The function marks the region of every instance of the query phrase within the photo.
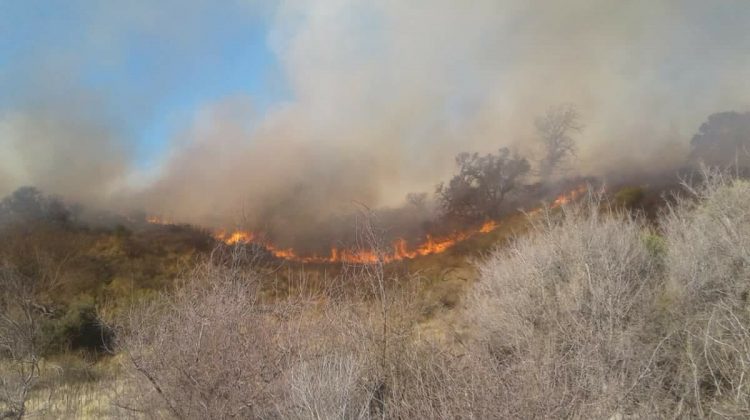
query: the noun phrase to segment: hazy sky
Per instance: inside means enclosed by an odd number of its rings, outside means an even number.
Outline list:
[[[491,151],[505,145],[534,152],[533,119],[551,105],[575,103],[586,128],[579,137],[578,172],[600,174],[618,168],[674,164],[682,159],[690,137],[710,113],[728,110],[750,111],[750,2],[743,0],[561,0],[551,1],[505,0],[314,0],[304,1],[204,0],[124,1],[0,0],[0,194],[29,184],[79,200],[117,206],[135,206],[177,218],[203,222],[241,211],[255,223],[285,225],[291,220],[317,221],[355,199],[373,205],[398,203],[408,191],[429,191],[453,171],[453,156],[460,151]]]

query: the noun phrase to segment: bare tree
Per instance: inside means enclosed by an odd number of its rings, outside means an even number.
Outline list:
[[[437,186],[437,193],[446,213],[453,216],[472,219],[495,218],[499,216],[502,209],[502,205],[509,194],[521,188],[524,180],[531,169],[527,159],[511,152],[508,148],[500,148],[497,154],[489,154],[481,156],[477,153],[461,153],[455,159],[460,172],[450,180],[447,185],[442,183]]]
[[[56,314],[50,303],[51,297],[64,287],[69,266],[80,254],[80,244],[76,236],[55,237],[53,232],[43,227],[35,230],[5,230],[0,253],[0,418],[29,415],[27,402],[40,376],[40,365],[43,354],[49,351],[52,343],[49,334],[44,335],[43,324]],[[39,406],[33,410],[37,413],[47,408]]]
[[[580,117],[576,107],[570,104],[565,104],[548,108],[544,115],[536,119],[535,124],[539,139],[542,145],[543,153],[539,166],[540,175],[543,181],[547,179],[569,159],[576,154],[576,145],[572,134],[581,131],[583,127],[579,121]]]
[[[0,266],[0,418],[22,418],[27,412],[27,401],[40,373],[39,366],[41,354],[39,309],[34,300],[33,283],[12,268],[7,266]]]

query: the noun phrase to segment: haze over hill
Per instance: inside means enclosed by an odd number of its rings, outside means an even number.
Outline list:
[[[425,2],[382,1],[366,3],[345,1],[233,1],[219,6],[210,1],[170,1],[154,12],[151,2],[137,1],[124,5],[72,2],[68,18],[46,15],[53,7],[38,3],[34,7],[45,18],[37,29],[41,34],[53,27],[68,35],[49,40],[42,38],[18,54],[1,55],[0,86],[12,93],[0,103],[0,191],[4,195],[23,184],[117,211],[140,209],[176,220],[211,225],[242,222],[274,232],[280,237],[312,235],[343,220],[334,216],[350,210],[354,201],[372,206],[399,205],[409,191],[430,191],[453,171],[453,157],[461,151],[492,151],[506,145],[533,156],[534,119],[550,105],[576,103],[585,128],[578,137],[578,158],[572,174],[661,171],[684,163],[690,138],[710,113],[727,110],[750,111],[750,92],[744,85],[750,70],[750,4],[741,0],[713,4],[701,1],[578,1],[533,3],[519,0],[460,2],[444,0]],[[248,57],[247,78],[224,85],[215,80],[235,74],[214,63]],[[189,101],[175,95],[176,91],[197,92]],[[22,34],[10,33],[6,45]],[[255,28],[251,37],[239,28]],[[247,49],[228,47],[247,42]],[[20,18],[9,12],[3,19]]]

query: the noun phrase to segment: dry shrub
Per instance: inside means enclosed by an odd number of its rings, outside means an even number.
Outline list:
[[[461,335],[421,336],[418,323],[425,308],[416,288],[403,287],[415,279],[389,277],[380,262],[350,269],[344,281],[362,286],[363,293],[288,296],[269,302],[260,297],[257,278],[247,267],[224,263],[203,265],[173,292],[135,312],[123,342],[142,392],[138,408],[153,417],[163,415],[184,418],[273,417],[308,419],[431,418],[617,418],[746,417],[750,415],[746,379],[750,374],[750,316],[748,304],[750,269],[750,183],[713,177],[701,189],[693,189],[695,199],[681,198],[662,217],[659,232],[626,211],[611,211],[598,197],[541,218],[529,234],[492,253],[479,265],[480,279],[467,296],[465,322],[474,334],[465,342]],[[159,396],[149,403],[146,394]]]
[[[293,338],[301,344],[286,375],[287,392],[281,398],[285,405],[281,411],[284,418],[363,418],[390,416],[395,392],[399,388],[397,362],[402,357],[405,347],[413,340],[414,322],[417,312],[412,295],[407,291],[402,289],[392,293],[386,292],[381,296],[373,299],[370,293],[359,296],[350,295],[346,300],[328,301],[306,315],[295,327],[298,332]]]
[[[241,418],[264,417],[274,406],[273,390],[277,385],[290,351],[287,340],[280,339],[284,332],[284,319],[292,315],[295,308],[291,304],[262,302],[259,295],[257,277],[243,268],[209,262],[194,270],[173,292],[133,311],[125,329],[122,345],[128,356],[134,377],[141,385],[137,390],[142,392],[133,408],[155,410],[149,403],[179,418]],[[158,401],[148,401],[149,394],[159,396]]]
[[[600,212],[601,201],[593,196],[585,204],[564,209],[560,215],[546,214],[530,234],[497,251],[480,265],[480,280],[469,299],[468,315],[476,327],[476,356],[499,370],[496,381],[499,392],[494,396],[496,412],[508,417],[532,418],[565,417],[605,418],[618,413],[654,412],[653,400],[659,397],[659,376],[652,368],[653,357],[661,341],[648,332],[649,318],[660,287],[658,268],[644,240],[644,226],[628,213]]]
[[[290,406],[285,409],[288,418],[325,419],[347,419],[364,418],[368,415],[369,403],[373,397],[372,391],[361,381],[368,363],[355,353],[324,355],[317,360],[303,361],[290,372],[288,377]]]
[[[600,212],[601,203],[596,200],[565,210],[559,217],[546,216],[533,232],[491,255],[480,265],[481,279],[470,295],[467,316],[477,328],[472,356],[499,371],[494,399],[500,417],[558,417],[595,418],[633,416],[650,417],[726,417],[745,418],[750,416],[750,395],[747,390],[750,362],[750,183],[709,172],[700,187],[687,187],[691,195],[676,198],[673,205],[661,216],[658,234],[628,213]]]
[[[377,390],[379,378],[375,373],[378,367],[379,343],[375,319],[379,313],[373,310],[372,305],[350,297],[347,301],[327,302],[305,317],[298,325],[298,333],[294,339],[305,344],[299,346],[293,362],[285,375],[285,389],[279,399],[280,411],[284,418],[315,419],[356,418],[367,418]]]
[[[385,342],[383,338],[382,320],[378,312],[379,301],[350,301],[326,304],[317,318],[309,318],[300,336],[305,342],[297,362],[292,365],[286,375],[287,392],[279,400],[286,404],[281,412],[283,418],[316,419],[425,418],[476,418],[479,412],[477,394],[486,392],[474,377],[480,365],[470,365],[471,356],[446,346],[445,342],[435,342],[415,335],[419,308],[413,295],[402,289],[395,295],[389,296],[388,319]]]
[[[39,379],[42,347],[40,316],[34,300],[36,283],[24,276],[13,267],[3,262],[0,266],[0,418],[21,418],[27,414],[27,404],[33,389]]]
[[[704,183],[699,188],[688,188],[692,196],[680,198],[665,216],[663,224],[667,241],[668,295],[674,317],[674,328],[681,334],[673,349],[679,385],[676,390],[684,407],[683,412],[698,416],[739,417],[746,418],[750,416],[750,394],[748,380],[750,376],[750,309],[748,298],[750,291],[750,182],[731,178],[721,174],[708,172]]]

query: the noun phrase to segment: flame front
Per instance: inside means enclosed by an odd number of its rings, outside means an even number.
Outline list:
[[[552,208],[556,208],[567,204],[578,199],[580,197],[587,192],[589,186],[583,184],[572,190],[562,194],[555,198],[551,205]]]
[[[234,231],[229,234],[223,230],[219,230],[214,233],[214,238],[227,244],[227,245],[244,244],[249,243],[254,241],[255,235],[251,232],[247,231],[239,230]]]
[[[427,234],[424,241],[411,248],[405,238],[399,238],[392,243],[390,249],[378,252],[364,249],[340,249],[333,246],[328,255],[319,255],[305,256],[299,255],[291,248],[279,248],[269,242],[262,240],[262,236],[246,230],[236,230],[229,232],[222,230],[215,231],[213,235],[215,239],[229,245],[257,243],[263,246],[275,257],[286,260],[304,263],[339,263],[366,264],[380,262],[385,263],[435,254],[443,253],[458,243],[479,234],[484,234],[494,231],[500,226],[499,222],[492,220],[487,220],[481,226],[453,233],[443,237],[437,237]],[[580,185],[574,189],[557,196],[549,207],[556,208],[576,200],[587,191],[587,185]],[[173,224],[173,222],[159,217],[152,216],[147,218],[148,223],[159,224]],[[530,215],[538,213],[542,208],[537,208],[526,213]]]
[[[275,257],[286,260],[305,263],[341,263],[364,264],[373,263],[381,261],[386,263],[406,259],[413,259],[417,257],[440,253],[444,252],[459,242],[480,233],[487,233],[496,229],[500,225],[494,221],[487,221],[478,228],[456,233],[445,237],[435,237],[427,234],[425,240],[414,248],[410,248],[406,239],[400,238],[394,241],[390,249],[380,252],[362,249],[341,249],[333,246],[328,255],[322,255],[303,256],[299,255],[291,248],[279,248],[270,243],[257,240],[260,236],[248,231],[239,230],[229,233],[220,229],[213,234],[216,239],[228,245],[247,244],[256,242],[261,244]]]
[[[498,226],[497,222],[496,222],[492,220],[487,220],[481,227],[479,231],[481,233],[488,233],[496,229]]]

